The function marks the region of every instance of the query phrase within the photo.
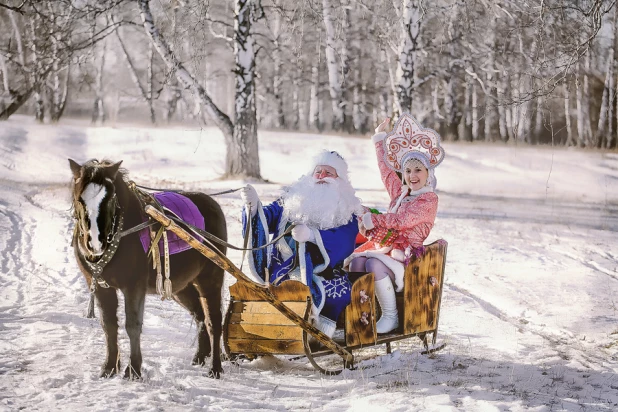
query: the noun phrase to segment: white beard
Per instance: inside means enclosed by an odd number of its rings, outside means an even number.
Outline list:
[[[283,217],[292,223],[303,223],[310,227],[324,230],[344,225],[350,222],[355,214],[363,213],[360,199],[356,197],[353,187],[347,181],[340,178],[327,178],[323,180],[329,183],[318,184],[316,179],[311,175],[305,175],[292,185],[283,196],[283,202],[284,208]]]

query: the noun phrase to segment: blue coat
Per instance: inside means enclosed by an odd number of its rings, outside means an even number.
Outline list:
[[[348,223],[342,226],[325,230],[314,229],[315,242],[296,243],[289,233],[272,246],[251,252],[249,263],[253,277],[260,281],[264,281],[268,272],[270,284],[278,284],[283,280],[294,279],[309,285],[312,293],[315,314],[319,313],[336,321],[341,311],[349,303],[351,286],[342,267],[343,262],[354,250],[358,227],[356,216],[353,215]],[[283,219],[283,203],[280,199],[264,207],[258,206],[258,212],[251,220],[251,247],[261,246],[276,238],[288,228],[290,223]],[[243,236],[245,236],[248,224],[246,210],[243,210]]]

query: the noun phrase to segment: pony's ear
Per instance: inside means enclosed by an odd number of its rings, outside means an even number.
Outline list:
[[[79,178],[81,173],[81,165],[80,165],[76,162],[73,160],[69,158],[68,160],[69,162],[70,168],[72,172],[75,179]]]
[[[107,168],[107,172],[112,180],[112,181],[115,180],[117,174],[120,167],[122,163],[122,160],[108,167]]]

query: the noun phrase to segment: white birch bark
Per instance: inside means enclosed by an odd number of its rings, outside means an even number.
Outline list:
[[[565,145],[568,146],[573,146],[575,143],[572,131],[571,123],[570,102],[570,93],[568,83],[565,79],[563,86],[564,92],[564,110],[565,120],[566,136],[567,134]]]
[[[34,67],[33,79],[33,86],[34,90],[33,93],[35,112],[35,118],[39,123],[43,123],[45,114],[44,110],[43,89],[42,79],[37,79],[42,73],[42,62],[38,55],[37,44],[37,37],[40,30],[40,16],[37,12],[29,21],[30,25],[30,47],[32,67]]]
[[[533,136],[534,140],[532,141],[533,145],[538,143],[542,132],[543,126],[543,107],[544,101],[543,96],[539,96],[536,100],[536,105],[535,124]]]
[[[98,65],[95,65],[96,72],[94,89],[95,91],[95,97],[92,116],[92,123],[96,125],[102,125],[105,121],[104,88],[104,78],[105,62],[107,45],[107,41],[103,40],[100,44],[99,51]]]
[[[403,0],[401,36],[399,51],[399,56],[397,70],[397,108],[399,113],[408,112],[412,111],[412,106],[414,87],[416,62],[418,49],[422,15],[421,10],[421,4],[422,0]]]
[[[310,97],[309,118],[310,128],[320,131],[321,130],[320,111],[320,104],[319,93],[320,89],[319,74],[319,59],[316,59],[313,64],[312,69]]]
[[[252,27],[258,16],[258,4],[256,0],[236,0],[235,11],[234,38],[235,71],[236,76],[235,89],[235,123],[233,132],[233,145],[228,149],[227,158],[227,175],[236,176],[260,177],[260,170],[258,148],[255,85],[255,41]]]
[[[484,129],[485,141],[496,141],[495,137],[497,129],[496,107],[497,103],[496,84],[495,54],[497,53],[497,17],[495,13],[491,13],[491,20],[487,43],[488,47],[488,59],[486,71],[486,90],[487,94],[485,98],[485,110]]]
[[[340,74],[340,68],[338,63],[337,54],[338,42],[336,36],[334,22],[334,17],[335,9],[331,0],[322,0],[323,12],[323,17],[326,33],[326,38],[325,53],[328,72],[329,86],[329,90],[331,98],[332,110],[332,128],[335,130],[342,130],[345,122],[345,111],[343,97],[342,80]]]
[[[472,132],[472,86],[470,77],[466,76],[465,94],[464,101],[464,141],[473,141]]]
[[[471,113],[472,121],[472,140],[479,140],[479,134],[478,111],[478,97],[477,86],[476,82],[472,84],[472,115]]]

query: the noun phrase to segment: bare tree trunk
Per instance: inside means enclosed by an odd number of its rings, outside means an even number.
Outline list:
[[[129,72],[134,83],[138,89],[144,101],[148,106],[150,110],[150,117],[153,124],[155,123],[155,115],[152,103],[150,96],[152,94],[149,86],[149,91],[141,84],[137,70],[119,33],[118,29],[116,29],[115,32],[117,38],[121,49],[125,58]],[[152,59],[152,42],[149,46],[149,63]],[[152,64],[149,64],[148,77],[150,78],[151,69]],[[149,84],[152,82],[148,82]]]
[[[500,137],[501,141],[504,142],[508,141],[508,133],[506,117],[507,115],[507,110],[503,103],[498,101],[498,121]],[[506,83],[504,80],[504,76],[500,76],[497,80],[498,88],[498,92],[503,98],[505,101],[506,93]]]
[[[226,176],[237,176],[260,177],[260,170],[258,149],[255,88],[255,41],[253,35],[252,25],[260,16],[261,11],[255,0],[236,0],[234,46],[236,83],[235,102],[235,123],[233,133],[233,143],[228,149],[226,160],[227,165]]]
[[[533,144],[538,144],[541,136],[543,125],[543,115],[544,117],[543,108],[544,101],[543,96],[539,96],[536,100],[536,106],[535,123],[534,132],[532,135],[534,138]]]
[[[320,87],[319,76],[319,59],[316,59],[313,64],[312,69],[311,85],[310,96],[310,100],[309,117],[310,127],[321,132],[322,128],[320,118],[319,91]]]
[[[397,105],[398,113],[409,112],[412,110],[412,106],[415,76],[416,74],[415,69],[420,36],[421,20],[422,16],[420,0],[404,0],[402,15],[401,40],[399,48],[399,57],[397,69]]]
[[[608,54],[606,74],[604,84],[601,107],[599,113],[599,118],[597,127],[596,140],[603,148],[608,140],[607,130],[608,120],[609,118],[609,128],[611,129],[612,106],[611,108],[610,103],[612,88],[613,72],[614,58],[614,54],[613,41],[611,44]]]
[[[178,105],[182,103],[182,93],[175,72],[170,72],[169,85],[165,107],[165,121],[169,124],[178,109]],[[171,29],[172,43],[170,47],[173,52],[173,43],[177,37],[177,30],[178,14],[181,4],[179,0],[174,0],[172,4]]]
[[[30,48],[32,61],[32,65],[34,68],[33,80],[34,90],[33,94],[35,111],[35,118],[39,123],[43,123],[45,114],[44,108],[43,89],[43,79],[38,78],[42,72],[42,62],[38,55],[37,44],[37,35],[40,30],[40,16],[37,12],[30,20],[30,36],[31,34]]]
[[[497,43],[496,39],[497,25],[497,19],[496,14],[492,13],[488,40],[489,50],[487,67],[486,72],[486,87],[485,106],[484,127],[485,141],[496,141],[497,122],[496,113],[497,97],[495,65],[495,55],[497,51]]]
[[[472,84],[472,140],[479,140],[480,136],[479,135],[478,110],[478,98],[477,87],[476,82]]]
[[[463,129],[464,127],[463,139],[466,141],[473,141],[472,128],[472,85],[469,77],[466,77],[466,81],[464,103],[464,122]]]
[[[340,70],[337,58],[337,41],[334,24],[334,8],[332,4],[332,0],[322,0],[323,10],[323,16],[326,32],[326,43],[325,52],[328,71],[330,96],[331,96],[333,118],[332,119],[332,128],[335,130],[342,130],[345,123],[345,113],[342,84],[343,82],[340,76]]]
[[[513,142],[516,138],[516,125],[517,105],[513,105],[511,106],[504,106],[505,114],[505,124],[507,133],[507,137],[506,142]],[[512,90],[513,90],[511,78],[510,73],[507,71],[503,77],[503,88],[505,95],[505,101],[513,100],[513,95]]]
[[[572,131],[571,125],[570,102],[570,95],[568,83],[566,78],[563,85],[564,89],[564,101],[565,123],[566,132],[567,136],[566,139],[565,146],[571,146],[575,144]]]
[[[431,122],[432,120],[431,127],[435,130],[441,130],[439,118],[444,118],[440,114],[439,96],[440,82],[440,78],[435,78],[431,85],[431,93],[432,107]],[[446,101],[445,104],[446,107]],[[445,136],[446,141],[447,140]]]
[[[4,113],[6,108],[4,99],[2,96],[3,94],[10,97],[12,100],[12,94],[10,90],[9,81],[9,74],[4,55],[0,53],[0,75],[2,78],[3,91],[0,95],[0,114]],[[1,118],[0,118],[0,120],[6,120]]]
[[[147,80],[147,103],[149,108],[151,123],[154,124],[156,123],[156,117],[154,107],[154,48],[152,43],[150,41],[148,51],[148,57]]]
[[[101,125],[105,122],[104,91],[104,70],[107,45],[106,46],[107,40],[102,40],[100,50],[99,64],[96,68],[95,91],[95,97],[92,116],[92,123],[96,125]]]

